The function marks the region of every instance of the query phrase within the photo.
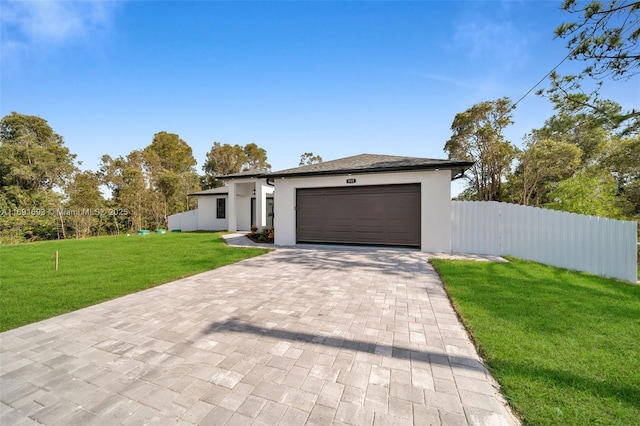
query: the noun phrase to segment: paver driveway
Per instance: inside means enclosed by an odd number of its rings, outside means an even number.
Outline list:
[[[284,424],[505,424],[518,424],[503,403],[451,307],[440,281],[422,253],[406,250],[294,249],[285,249],[1,334],[2,347],[0,392],[2,403],[0,424],[112,425],[167,424]]]

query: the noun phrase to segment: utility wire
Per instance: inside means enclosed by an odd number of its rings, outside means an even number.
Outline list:
[[[557,69],[579,49],[586,42],[584,40],[573,49],[552,69],[543,77],[532,87],[521,97],[514,103],[512,108],[516,108],[517,104],[523,100],[537,87],[552,73]],[[624,31],[620,33],[620,37],[625,36],[629,31],[633,31],[635,27],[631,26]]]
[[[544,76],[533,86],[521,97],[514,103],[512,108],[516,108],[517,104],[521,102],[523,100],[537,87],[549,76],[565,62],[574,52],[577,48],[568,53],[564,59],[563,59],[553,68]]]

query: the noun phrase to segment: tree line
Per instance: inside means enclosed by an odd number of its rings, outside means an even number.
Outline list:
[[[476,162],[464,176],[467,188],[457,198],[464,200],[501,201],[618,219],[637,220],[640,216],[640,135],[636,132],[628,133],[610,118],[609,113],[620,111],[621,107],[613,101],[597,101],[604,115],[587,108],[576,108],[563,104],[556,104],[556,114],[546,120],[543,126],[525,135],[520,148],[504,138],[504,129],[512,123],[512,105],[508,98],[482,102],[455,116],[452,126],[452,136],[446,143],[444,149],[450,159]]]
[[[196,201],[188,194],[221,185],[218,176],[254,169],[270,170],[266,151],[252,142],[244,146],[214,143],[203,166],[204,173],[201,177],[196,171],[196,162],[190,146],[176,134],[163,131],[156,133],[148,146],[114,158],[108,155],[102,156],[97,171],[81,170],[75,156],[64,144],[63,137],[54,132],[45,119],[13,112],[0,120],[0,241],[5,243],[116,234],[141,229],[166,228],[169,215],[194,208]],[[107,199],[102,192],[111,192]]]

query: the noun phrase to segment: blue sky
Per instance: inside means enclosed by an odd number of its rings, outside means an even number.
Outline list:
[[[2,20],[0,115],[13,112],[44,117],[82,163],[82,169],[97,169],[101,155],[119,156],[147,146],[158,131],[176,133],[192,147],[199,171],[214,141],[242,145],[253,142],[266,149],[274,170],[296,166],[303,151],[318,154],[327,160],[363,153],[445,158],[443,150],[454,116],[479,102],[507,96],[517,100],[568,54],[564,41],[553,38],[553,29],[572,16],[559,9],[562,1],[284,2],[138,1],[2,1]],[[515,123],[505,133],[518,146],[523,134],[539,126],[553,113],[549,102],[532,94],[520,103],[513,116]],[[604,96],[632,109],[640,104],[637,81],[605,84]],[[576,72],[583,64],[565,62],[558,71],[562,74]]]

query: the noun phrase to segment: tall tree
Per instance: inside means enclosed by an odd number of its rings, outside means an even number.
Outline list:
[[[579,168],[581,164],[582,151],[579,147],[573,144],[552,139],[538,139],[535,135],[529,135],[525,148],[516,155],[519,163],[514,174],[508,178],[512,186],[511,190],[517,194],[516,201],[521,204],[526,205],[539,206],[547,202],[547,193],[554,188],[554,184],[572,176]]]
[[[595,90],[587,94],[582,88],[582,81],[585,77],[580,75],[559,76],[555,71],[550,74],[550,87],[536,91],[539,96],[547,97],[555,106],[557,110],[564,111],[572,115],[580,114],[596,118],[602,126],[623,136],[637,134],[640,130],[640,111],[635,109],[625,110],[618,104],[612,101],[599,99],[599,91],[603,82],[598,82]]]
[[[200,189],[199,178],[195,170],[196,161],[188,144],[177,135],[162,131],[155,134],[150,145],[142,150],[134,150],[125,157],[112,158],[107,155],[103,156],[100,168],[100,175],[103,181],[112,191],[112,207],[117,211],[127,210],[128,216],[117,218],[112,225],[130,230],[167,227],[169,215],[187,210],[194,206],[195,200],[188,199],[188,194]]]
[[[207,153],[207,157],[203,167],[205,174],[203,181],[204,185],[208,188],[214,188],[222,185],[222,182],[216,177],[237,173],[244,171],[253,170],[268,171],[272,167],[267,161],[267,154],[265,150],[252,143],[245,145],[245,147],[238,145],[221,144],[220,142],[214,142],[211,150]]]
[[[542,205],[547,207],[581,213],[635,220],[640,216],[640,148],[640,135],[621,135],[616,124],[605,115],[588,108],[573,108],[569,105],[558,103],[556,107],[557,113],[546,121],[542,128],[533,130],[526,141],[525,148],[516,156],[519,162],[513,174],[508,177],[509,200],[523,204]],[[618,111],[622,108],[613,101],[598,100],[600,107],[612,111]]]
[[[146,229],[150,223],[150,201],[152,197],[144,167],[144,159],[141,151],[136,150],[124,157],[120,156],[115,159],[105,154],[101,159],[99,174],[103,183],[112,191],[111,208],[126,211],[127,215],[113,217],[117,233],[121,230],[131,230]]]
[[[246,163],[246,156],[240,145],[221,144],[220,142],[214,142],[213,146],[206,156],[206,160],[203,166],[203,170],[213,186],[214,187],[223,184],[216,179],[217,176],[226,175],[240,172]]]
[[[640,71],[640,1],[624,0],[611,0],[607,2],[600,0],[593,0],[587,3],[574,0],[564,0],[563,9],[576,17],[574,21],[562,23],[555,29],[556,36],[566,40],[569,53],[567,57],[571,60],[577,60],[586,64],[585,68],[577,75],[561,76],[553,71],[550,76],[551,83],[549,88],[537,91],[538,95],[549,97],[556,104],[561,103],[573,108],[584,108],[589,109],[616,123],[622,134],[628,135],[640,131],[640,110],[608,110],[599,104],[599,91],[605,79],[626,80],[635,77]],[[589,95],[583,91],[581,83],[587,78],[597,81],[596,88]]]
[[[513,106],[509,99],[505,97],[494,101],[486,101],[475,105],[464,112],[456,114],[451,127],[453,134],[446,143],[444,149],[450,160],[475,161],[474,165],[465,176],[468,183],[468,187],[475,195],[475,199],[483,201],[493,200],[500,201],[502,197],[502,179],[508,172],[515,153],[515,148],[509,141],[504,138],[503,131],[508,125],[512,124],[511,113]]]
[[[562,8],[566,11],[578,17],[576,21],[564,23],[555,29],[556,36],[567,40],[567,47],[570,51],[569,58],[588,63],[582,74],[594,77],[628,78],[640,72],[640,46],[638,42],[640,35],[640,1],[622,0],[611,0],[606,3],[600,0],[593,0],[588,3],[571,0],[564,0]]]
[[[556,114],[546,120],[542,128],[534,130],[533,133],[537,139],[550,139],[561,142],[565,142],[573,144],[580,148],[582,152],[582,163],[584,167],[595,163],[602,154],[610,139],[616,135],[617,124],[611,121],[609,116],[600,113],[589,108],[581,107],[558,100],[555,106]],[[598,100],[598,104],[601,109],[614,113],[621,110],[620,105],[612,101]]]
[[[252,170],[269,171],[271,167],[267,160],[267,153],[265,149],[259,147],[254,143],[250,143],[243,146],[243,151],[246,158],[246,163],[243,167],[243,170]]]
[[[3,187],[14,186],[26,191],[50,190],[61,187],[65,180],[74,170],[74,163],[75,155],[70,153],[61,136],[55,133],[44,119],[36,116],[29,116],[13,112],[0,120],[0,179]]]
[[[67,199],[65,206],[68,210],[74,213],[67,218],[65,224],[70,230],[76,238],[81,238],[99,234],[102,222],[108,220],[108,213],[105,213],[105,201],[100,190],[101,181],[99,177],[95,172],[89,171],[76,171],[65,187],[65,192]]]
[[[52,130],[46,120],[36,116],[30,116],[13,112],[0,120],[0,207],[7,212],[24,212],[29,214],[9,215],[5,214],[0,219],[0,227],[3,238],[13,241],[56,238],[59,228],[55,213],[61,205],[61,190],[65,181],[75,169],[74,161],[75,157],[64,144],[63,138]]]
[[[621,210],[616,205],[617,186],[616,182],[610,174],[601,172],[595,169],[591,169],[580,171],[570,178],[560,182],[554,190],[550,192],[549,196],[550,202],[544,206],[548,208],[581,214],[612,218],[617,219],[621,218],[622,214]]]
[[[149,173],[149,178],[152,191],[157,193],[155,205],[155,221],[161,226],[165,226],[169,215],[187,210],[194,205],[195,200],[190,200],[188,194],[200,189],[199,178],[195,170],[196,161],[193,156],[191,147],[176,134],[171,134],[163,131],[155,134],[151,144],[143,150],[146,171]]]
[[[300,166],[309,165],[322,163],[323,161],[322,157],[319,155],[315,155],[311,152],[304,152],[300,157],[299,167]]]
[[[625,217],[636,220],[640,219],[640,134],[635,136],[616,140],[609,144],[602,159],[599,164],[601,168],[611,174],[617,183],[618,195],[615,206],[619,207]]]
[[[158,157],[160,167],[166,170],[178,173],[185,173],[194,171],[196,161],[194,157],[190,146],[176,134],[169,133],[164,130],[155,134],[150,145],[145,148],[145,152],[152,153]]]

